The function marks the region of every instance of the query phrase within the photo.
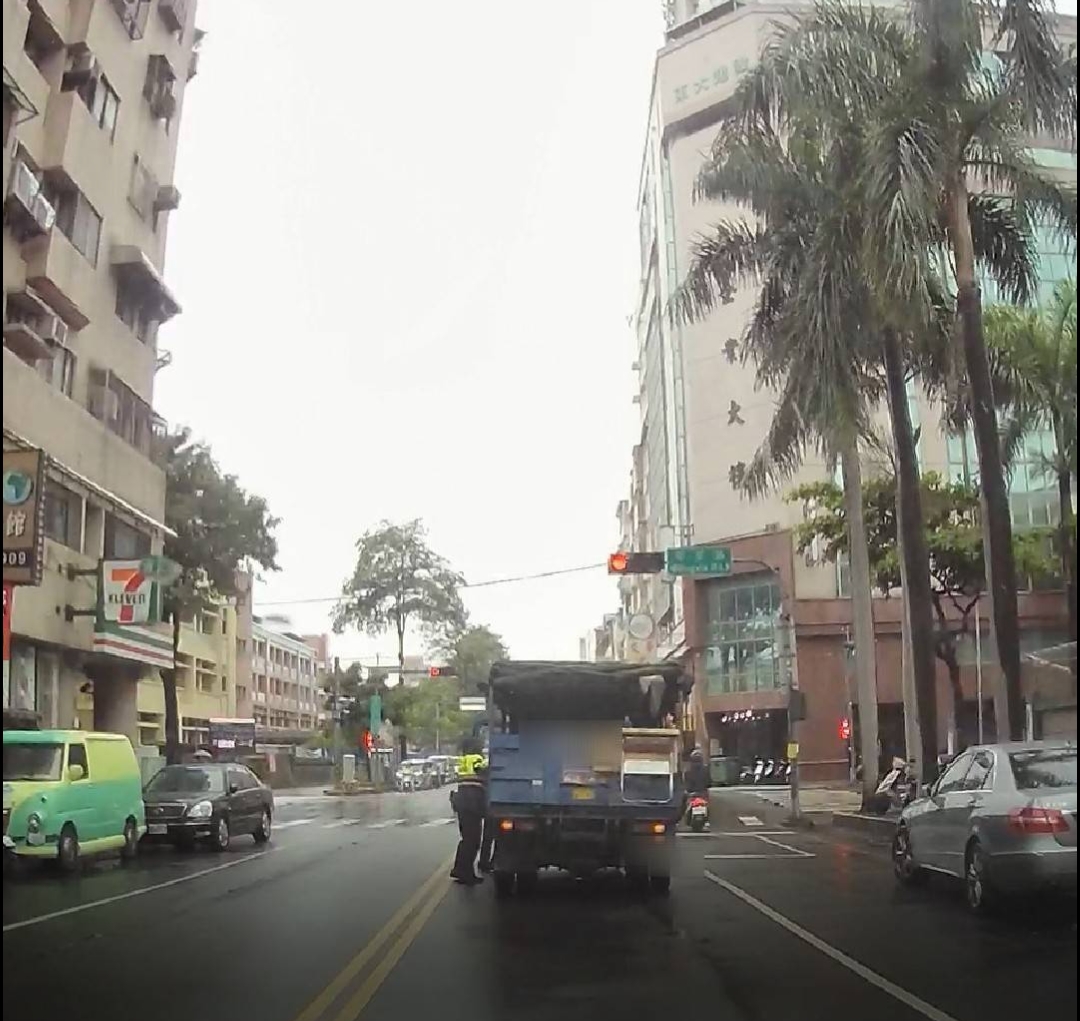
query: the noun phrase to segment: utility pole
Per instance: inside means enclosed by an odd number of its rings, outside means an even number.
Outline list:
[[[341,683],[340,658],[335,656],[334,661],[334,722],[333,749],[336,777],[340,782],[343,778],[341,710]]]

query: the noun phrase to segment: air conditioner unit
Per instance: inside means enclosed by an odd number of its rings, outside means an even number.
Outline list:
[[[42,339],[67,347],[69,327],[59,315],[53,314],[42,318],[39,322],[38,332]]]
[[[178,208],[180,201],[180,190],[174,185],[164,185],[157,188],[156,194],[154,199],[153,206],[155,211],[165,211],[174,210]]]
[[[70,66],[63,76],[61,89],[67,91],[78,88],[99,77],[101,73],[101,65],[94,57],[91,51],[84,45],[69,48]]]
[[[170,88],[164,88],[155,93],[150,102],[150,110],[155,119],[164,120],[169,120],[175,115],[177,104],[176,97]]]
[[[27,212],[33,213],[34,200],[38,196],[40,189],[40,183],[28,164],[22,160],[17,160],[11,173],[8,195],[18,200]]]

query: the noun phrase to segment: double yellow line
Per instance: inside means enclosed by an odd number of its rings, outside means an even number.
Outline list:
[[[390,973],[406,952],[446,894],[449,887],[447,874],[453,860],[452,856],[439,865],[437,869],[363,948],[297,1017],[295,1021],[356,1021]],[[333,1015],[328,1014],[329,1009],[351,986],[396,933],[397,938],[356,989]]]

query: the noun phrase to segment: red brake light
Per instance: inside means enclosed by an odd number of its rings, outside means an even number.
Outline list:
[[[1062,812],[1056,809],[1050,809],[1033,806],[1029,806],[1018,809],[1013,809],[1009,814],[1009,825],[1013,830],[1027,835],[1060,833],[1068,831],[1068,823]]]

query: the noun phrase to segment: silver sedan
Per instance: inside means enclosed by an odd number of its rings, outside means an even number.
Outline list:
[[[1076,860],[1077,756],[1075,742],[1040,741],[970,747],[950,763],[932,786],[903,809],[893,841],[894,872],[903,885],[919,883],[930,872],[943,873],[964,880],[968,905],[979,913],[992,905],[996,897],[1056,887],[1075,897],[1077,872]]]

